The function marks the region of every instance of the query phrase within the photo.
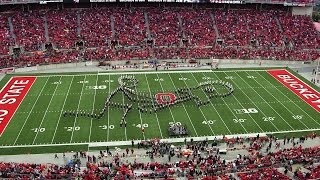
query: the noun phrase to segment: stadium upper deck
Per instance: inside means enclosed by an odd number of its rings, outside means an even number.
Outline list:
[[[49,6],[27,5],[19,10],[20,6],[14,6],[13,10],[0,14],[0,53],[2,57],[0,67],[20,66],[50,63],[61,63],[85,60],[122,60],[155,58],[160,59],[172,59],[211,58],[228,59],[232,58],[241,59],[307,60],[314,60],[319,57],[320,39],[319,33],[315,29],[310,17],[299,15],[292,16],[291,8],[278,5],[231,5],[217,4],[215,8],[202,7],[187,5],[164,7],[150,7],[155,5],[143,4],[149,7],[142,7],[136,4],[132,5],[114,4],[110,7],[80,8],[84,5],[68,5],[76,8],[64,8],[64,4],[55,4],[58,6]]]

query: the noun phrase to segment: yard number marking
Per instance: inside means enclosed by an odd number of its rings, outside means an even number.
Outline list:
[[[61,81],[57,81],[55,82],[51,83],[55,85],[61,84]]]
[[[263,117],[262,119],[265,121],[271,121],[275,120],[275,117]]]
[[[164,81],[163,78],[155,78],[157,79],[153,79],[156,81]]]
[[[112,125],[107,126],[109,125],[107,125],[98,126],[104,130],[110,129],[114,129],[114,127],[116,126]]]
[[[235,110],[237,114],[251,114],[258,113],[258,110],[255,108],[250,108],[246,109],[233,109]]]
[[[246,121],[246,119],[234,119],[232,120],[236,123],[242,123]]]
[[[80,129],[80,127],[78,126],[74,127],[65,127],[63,128],[68,130],[66,131],[74,131],[72,130],[76,131],[79,131]]]
[[[144,123],[146,124],[137,124],[136,127],[139,128],[143,128],[141,127],[146,128],[148,127],[148,124]]]
[[[34,128],[30,130],[34,131],[36,133],[40,132],[44,132],[45,130],[45,128]]]
[[[202,124],[212,124],[210,125],[215,124],[213,123],[217,121],[215,120],[209,120],[207,121],[203,121]]]
[[[303,119],[303,115],[293,115],[292,117],[294,118],[292,119],[299,120]]]
[[[180,81],[184,81],[189,80],[188,78],[180,77],[179,79]]]

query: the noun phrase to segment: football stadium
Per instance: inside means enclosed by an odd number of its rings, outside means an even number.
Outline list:
[[[318,135],[320,131],[320,19],[319,2],[312,0],[203,0],[197,1],[73,0],[0,0],[0,179],[113,179],[117,180],[140,179],[179,179],[230,180],[286,179],[301,180],[320,178],[320,144]]]

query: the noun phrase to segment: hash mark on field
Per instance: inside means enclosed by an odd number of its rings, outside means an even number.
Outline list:
[[[25,120],[24,124],[23,125],[18,134],[18,135],[15,140],[13,144],[14,145],[15,145],[17,141],[20,136],[21,133],[25,126],[25,125],[29,118],[31,114],[31,113],[33,110],[38,101],[40,96],[38,96],[31,109],[29,112],[29,113],[26,119]],[[46,85],[49,79],[48,77],[40,92],[41,93],[43,92],[44,88]]]
[[[80,96],[78,105],[76,113],[77,112],[79,112],[79,109],[82,97],[82,93],[84,88],[85,83],[83,83]],[[76,124],[78,116],[76,116],[74,121],[73,128],[70,140],[70,144],[72,142],[74,133],[74,128]],[[84,82],[86,80],[86,76],[84,76]]]
[[[245,92],[240,89],[241,92],[252,102],[253,102],[254,106],[265,116],[263,117],[267,117],[267,116],[254,102]],[[236,72],[236,75],[245,83],[250,87],[249,83],[246,81]],[[251,89],[263,100],[264,100],[265,103],[266,101],[266,100],[260,96],[260,95],[255,89]],[[275,127],[278,132],[279,130],[274,124],[272,121],[267,121],[269,122]],[[268,104],[270,108],[271,107],[273,109],[270,105],[271,104]],[[235,81],[232,82],[235,82],[233,83],[237,85]],[[248,75],[247,77],[252,77],[250,76]],[[255,80],[255,78],[250,78],[253,79]],[[281,116],[280,117],[283,119]],[[255,76],[251,76],[253,77]]]
[[[261,104],[276,104],[280,102],[274,101],[270,101],[272,102],[265,101],[267,102],[249,102],[241,103],[237,102],[233,103],[216,103],[218,104],[212,103],[213,106],[223,106],[230,105],[228,106],[244,105]],[[44,113],[45,111],[34,111],[30,112],[26,111],[18,111],[20,112],[16,112],[16,114],[20,114],[35,113]],[[300,100],[296,100],[298,101],[279,101],[282,103],[304,103],[304,101]],[[59,113],[65,111],[63,110],[60,110],[56,111],[47,111],[49,113]],[[196,105],[187,105],[186,103],[185,107],[199,107]],[[87,112],[87,109],[79,109],[79,111]],[[175,105],[175,107],[182,107],[182,105]],[[208,106],[212,106],[208,104],[206,105],[202,105],[203,107]],[[109,108],[112,110],[117,110],[119,109],[113,108]],[[102,109],[95,109],[95,111],[99,111]],[[77,111],[75,110],[66,110],[69,111]]]
[[[223,119],[217,110],[214,106],[211,100],[210,99],[210,103],[213,108],[214,108],[217,113],[217,114],[225,126],[231,135],[231,132],[229,128],[225,123]],[[192,72],[191,74],[196,82],[199,84],[198,80],[196,78],[193,74]],[[204,92],[203,88],[202,91]],[[205,74],[203,73],[202,73],[203,75]],[[206,77],[205,75],[204,77]]]
[[[156,111],[155,114],[157,120],[159,131],[160,131],[161,139],[163,139],[163,136],[159,121],[159,119]],[[149,92],[150,98],[152,96],[149,84],[146,73],[145,76],[145,77]]]
[[[263,130],[253,117],[252,117],[250,113],[248,114],[249,116],[258,127],[262,132]],[[240,102],[234,94],[232,92],[231,97],[232,95],[239,104]],[[213,74],[219,79],[219,78],[214,72]],[[227,76],[229,75],[227,73],[223,73]],[[229,79],[233,82],[235,81],[233,79]],[[242,108],[244,108],[242,105],[241,103]]]
[[[290,98],[277,88],[278,87],[274,85],[268,80],[259,73],[258,74],[272,85],[282,94],[288,99],[291,101],[289,102],[295,102],[290,99]],[[299,106],[298,105],[294,103],[295,105],[296,106],[301,110],[315,122],[319,125],[320,125],[320,123],[315,120],[314,118],[309,115],[309,113],[308,113]],[[282,84],[282,89],[283,87],[287,88],[283,85]],[[303,81],[298,78],[296,79],[298,79],[303,82]],[[306,102],[302,100],[304,103]],[[299,121],[301,122],[300,119]]]
[[[186,109],[184,105],[184,103],[182,103],[182,105],[185,111],[192,126],[196,134],[197,137],[198,135],[198,134],[195,128],[189,115],[187,110]],[[175,88],[176,89],[177,89],[172,79],[172,78],[168,72],[168,76],[169,75],[171,81]],[[200,110],[205,119],[207,120],[203,113],[201,109]],[[213,134],[215,135],[215,134],[211,127],[209,126]],[[186,81],[182,81],[186,84],[187,85]],[[180,75],[181,77],[181,74]]]
[[[54,95],[56,91],[58,88],[58,86],[61,84],[57,84],[53,93],[53,97],[52,95],[51,98],[49,102],[48,106],[44,114],[40,124],[38,127],[38,128],[42,128],[41,127],[45,118],[47,114],[47,112],[49,108],[54,97]],[[37,131],[36,135],[33,140],[32,144],[34,144],[39,133],[39,131]],[[60,82],[62,78],[62,77],[61,75],[59,81]]]
[[[273,88],[271,89],[275,88],[271,86],[270,87],[266,86],[268,87],[243,87],[239,88],[239,87],[236,89],[250,89],[252,88],[256,89]],[[52,96],[52,94],[47,94],[49,93],[44,94],[40,93],[41,94],[28,94],[25,96]],[[73,93],[68,93],[68,95],[80,95],[80,93],[78,92],[71,92]],[[150,90],[150,91],[155,93],[164,91],[162,90],[155,90],[154,89]],[[55,94],[55,96],[63,96],[67,94],[65,93],[59,93]],[[95,91],[91,92],[82,93],[83,95],[87,95],[94,94],[94,92]],[[98,91],[97,94],[106,94],[106,92],[104,91]],[[149,93],[149,90],[139,90],[139,92],[142,92]],[[174,91],[177,89],[164,89],[167,91]],[[219,90],[219,89],[223,90],[223,88],[218,87],[215,89]],[[278,88],[283,88],[283,86],[274,86]],[[99,90],[101,89],[96,89]]]

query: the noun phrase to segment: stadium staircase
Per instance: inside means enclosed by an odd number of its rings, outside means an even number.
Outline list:
[[[115,25],[114,24],[115,20],[113,15],[111,15],[110,18],[111,22],[111,26],[112,34],[111,35],[112,39],[115,39]]]
[[[147,12],[144,12],[144,16],[146,25],[147,33],[147,38],[150,39],[151,39],[151,35],[150,30],[149,20],[148,17]]]
[[[12,17],[9,17],[8,20],[10,31],[11,35],[14,40],[15,44],[17,44],[16,39],[16,35],[14,33],[14,29],[12,21]]]
[[[279,17],[274,16],[274,18],[281,33],[281,36],[285,43],[286,41],[287,43],[287,45],[285,44],[285,46],[290,46],[288,47],[291,48],[292,48],[292,46],[291,42],[287,42],[287,40],[288,38],[284,35],[283,34],[284,30],[283,32],[283,27],[282,27],[280,22],[278,18]]]
[[[185,41],[187,38],[185,34],[185,28],[184,30],[182,19],[180,14],[178,14],[178,18],[180,30],[182,34],[182,37]],[[181,45],[182,47],[183,43],[181,40]]]
[[[213,25],[215,32],[217,38],[220,38],[218,29],[215,22],[214,18],[214,14],[212,13],[210,13],[210,15]]]
[[[81,28],[80,19],[80,15],[77,11],[77,36],[80,37],[81,37]]]
[[[48,29],[47,19],[45,15],[43,18],[44,22],[45,34],[46,42],[50,42],[49,34]]]

